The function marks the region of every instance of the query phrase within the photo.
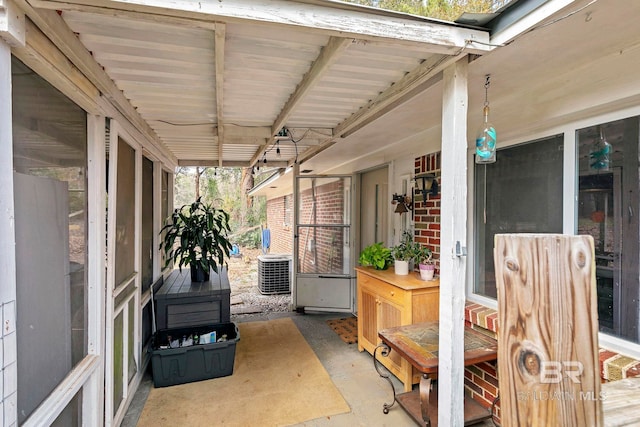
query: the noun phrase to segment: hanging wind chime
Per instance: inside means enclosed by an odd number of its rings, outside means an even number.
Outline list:
[[[496,131],[492,124],[490,124],[488,118],[489,112],[488,89],[490,85],[490,75],[486,75],[485,86],[485,99],[483,111],[484,119],[481,128],[476,137],[476,151],[475,162],[479,164],[495,163],[496,159],[496,146],[497,138]]]
[[[610,143],[606,139],[602,125],[599,125],[599,135],[594,142],[590,150],[589,156],[590,158],[590,167],[595,170],[600,171],[609,171],[610,155],[612,147]]]

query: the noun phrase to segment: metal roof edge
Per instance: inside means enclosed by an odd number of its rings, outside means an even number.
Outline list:
[[[282,176],[287,173],[287,168],[280,168],[262,182],[250,189],[247,193],[249,196],[253,196],[258,195],[257,193],[262,190],[267,188],[266,187],[274,182]]]

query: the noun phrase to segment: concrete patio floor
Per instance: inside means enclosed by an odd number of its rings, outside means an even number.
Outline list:
[[[383,403],[392,401],[392,392],[387,381],[378,376],[373,365],[372,356],[366,352],[359,353],[356,344],[346,344],[326,325],[326,320],[345,317],[345,313],[302,314],[290,312],[276,312],[267,314],[239,315],[232,316],[232,321],[238,323],[242,322],[270,320],[290,316],[329,374],[335,385],[341,393],[352,410],[348,413],[311,420],[295,425],[309,427],[335,426],[339,427],[368,426],[380,426],[407,427],[417,425],[397,404],[385,415],[382,410]],[[132,427],[136,425],[145,403],[147,395],[153,384],[149,369],[146,374],[120,426]],[[397,391],[402,391],[402,385],[392,374],[391,377]],[[490,426],[494,425],[490,421],[479,425]]]

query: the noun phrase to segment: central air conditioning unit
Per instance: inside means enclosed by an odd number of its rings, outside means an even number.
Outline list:
[[[284,254],[271,254],[267,255],[262,255],[258,256],[258,282],[259,293],[267,295],[289,293],[291,292],[292,256]]]

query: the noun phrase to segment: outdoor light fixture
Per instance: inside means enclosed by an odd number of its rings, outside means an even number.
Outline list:
[[[488,89],[490,85],[490,75],[485,75],[485,99],[483,111],[484,120],[480,130],[477,134],[475,142],[476,150],[475,163],[480,164],[494,163],[496,160],[496,148],[497,136],[495,128],[488,121],[489,112]]]
[[[591,168],[600,171],[605,171],[609,170],[610,158],[610,154],[612,150],[612,146],[606,139],[602,125],[599,125],[599,134],[591,148],[589,155]]]
[[[403,195],[393,194],[391,204],[397,205],[394,212],[401,214],[407,212],[413,208],[412,199],[404,194]]]
[[[284,140],[288,140],[292,138],[291,137],[289,130],[285,127],[283,127],[274,137],[276,141]]]
[[[427,194],[437,195],[439,191],[439,186],[435,176],[433,173],[423,173],[415,176],[416,188],[422,192],[423,202],[427,200]]]

